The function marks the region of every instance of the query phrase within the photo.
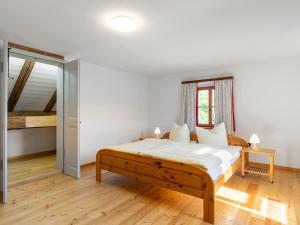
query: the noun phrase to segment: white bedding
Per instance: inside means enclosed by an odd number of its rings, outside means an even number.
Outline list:
[[[193,143],[181,143],[175,142],[165,139],[156,139],[148,138],[141,141],[120,145],[116,146],[112,146],[108,147],[110,149],[144,155],[148,155],[158,157],[165,159],[169,159],[174,160],[181,162],[187,163],[191,163],[202,168],[207,170],[213,180],[217,179],[220,175],[224,174],[236,160],[240,157],[240,153],[241,147],[233,146],[226,146],[224,147],[209,145]]]

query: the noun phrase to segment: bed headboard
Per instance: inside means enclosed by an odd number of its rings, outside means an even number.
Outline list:
[[[232,135],[227,135],[228,143],[229,145],[234,146],[248,147],[248,142],[243,139],[239,137]],[[195,132],[191,132],[190,135],[190,139],[191,141],[195,141],[198,142],[197,136]],[[163,135],[163,139],[169,139],[169,132],[168,132]]]

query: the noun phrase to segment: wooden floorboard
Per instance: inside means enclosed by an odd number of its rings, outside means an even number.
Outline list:
[[[9,189],[9,202],[5,205],[0,205],[0,225],[20,224],[24,225],[39,224],[82,224],[91,225],[95,224],[112,225],[150,224],[155,225],[196,225],[205,224],[202,217],[203,213],[202,200],[191,196],[138,182],[109,172],[104,172],[102,176],[102,184],[95,182],[95,166],[83,167],[81,179],[77,180],[62,174],[55,175],[42,180],[36,181]],[[244,179],[236,173],[216,195],[216,224],[300,224],[299,218],[300,200],[299,194],[300,186],[300,177],[299,173],[277,170],[275,176],[275,182],[271,184],[268,179],[253,175],[247,175]]]
[[[56,157],[55,152],[51,151],[44,154],[37,154],[9,160],[8,163],[8,181],[9,187],[12,187],[30,182],[34,180],[42,179],[46,177],[60,172],[56,165]]]

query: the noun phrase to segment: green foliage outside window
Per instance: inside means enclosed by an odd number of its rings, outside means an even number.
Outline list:
[[[212,90],[212,98],[211,105],[210,107],[209,94],[209,89],[198,90],[198,124],[205,125],[211,124],[210,123],[210,115],[209,110],[211,106],[212,112],[212,124],[214,124],[214,116],[215,118],[214,111],[214,90]]]

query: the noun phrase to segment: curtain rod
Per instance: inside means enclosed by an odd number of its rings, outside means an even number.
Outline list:
[[[206,82],[220,80],[227,80],[234,79],[234,77],[232,76],[229,76],[225,77],[211,78],[199,80],[183,81],[181,82],[182,84],[193,83]]]

